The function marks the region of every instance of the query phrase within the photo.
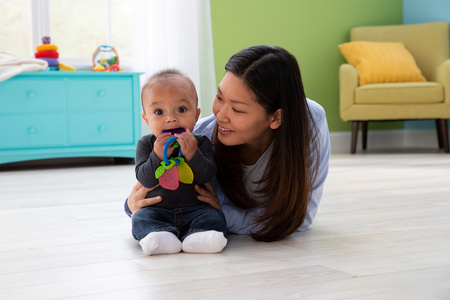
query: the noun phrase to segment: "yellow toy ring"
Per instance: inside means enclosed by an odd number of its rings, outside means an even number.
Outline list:
[[[40,45],[36,47],[36,50],[39,51],[56,50],[55,51],[59,48],[55,45],[51,44],[42,44],[44,45]]]

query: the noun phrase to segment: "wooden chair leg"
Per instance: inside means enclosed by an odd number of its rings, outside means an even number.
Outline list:
[[[356,152],[357,139],[358,135],[359,125],[359,121],[353,121],[352,124],[352,133],[351,150],[351,154],[355,154]]]
[[[438,142],[439,149],[442,149],[443,147],[442,137],[443,135],[441,128],[441,124],[439,119],[437,119],[435,120],[436,126],[436,130],[437,134]]]
[[[442,120],[443,125],[442,128],[442,141],[444,148],[445,153],[449,153],[450,151],[448,126],[448,120],[444,119],[446,120]]]
[[[444,119],[437,119],[436,122],[438,134],[439,146],[440,148],[444,148],[445,153],[449,153],[450,151],[449,141],[448,130],[448,121]]]
[[[367,148],[367,141],[368,125],[368,121],[363,121],[362,124],[363,141],[363,145],[362,146],[365,151]]]

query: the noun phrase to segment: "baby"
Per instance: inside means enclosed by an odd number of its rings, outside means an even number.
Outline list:
[[[207,137],[193,135],[192,131],[199,117],[198,98],[194,84],[188,77],[176,70],[164,70],[151,77],[145,84],[142,90],[142,102],[143,110],[142,117],[151,130],[152,134],[144,136],[138,142],[136,152],[136,176],[139,182],[146,188],[155,188],[148,193],[146,197],[162,196],[162,201],[154,205],[140,209],[132,216],[132,233],[146,255],[177,253],[181,251],[192,253],[219,253],[226,245],[226,223],[224,215],[221,210],[215,208],[197,199],[198,194],[194,189],[195,184],[201,185],[209,182],[215,174],[216,166],[213,160],[213,152],[211,143]],[[180,164],[164,168],[169,157]],[[169,139],[177,137],[176,142],[168,143],[165,154],[165,146]],[[173,184],[168,186],[163,181],[164,175]],[[187,180],[183,179],[185,174],[189,175]],[[159,173],[157,179],[154,172]]]

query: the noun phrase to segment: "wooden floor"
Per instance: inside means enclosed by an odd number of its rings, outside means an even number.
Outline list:
[[[92,165],[53,167],[3,168],[0,172],[0,299],[291,299],[450,299],[450,155],[437,151],[372,152],[353,154],[332,154],[330,170],[319,212],[311,229],[275,243],[256,242],[245,236],[230,235],[227,247],[222,253],[209,255],[183,254],[146,257],[130,233],[130,219],[123,213],[123,202],[134,182],[133,165],[115,165],[108,163]]]

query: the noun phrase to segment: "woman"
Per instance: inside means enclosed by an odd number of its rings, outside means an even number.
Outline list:
[[[327,175],[330,149],[328,129],[324,110],[321,106],[305,97],[299,66],[294,56],[282,48],[262,45],[247,48],[232,56],[225,67],[226,72],[218,88],[213,107],[214,115],[203,119],[198,122],[194,133],[211,137],[215,150],[215,161],[218,167],[217,175],[206,189],[195,187],[199,194],[198,199],[222,210],[225,215],[229,233],[250,234],[254,239],[262,241],[275,241],[283,238],[297,230],[306,230],[314,219],[323,190],[323,185]],[[143,199],[149,190],[144,188],[138,183],[134,188],[125,207],[129,215],[141,208],[161,201],[161,197]]]

